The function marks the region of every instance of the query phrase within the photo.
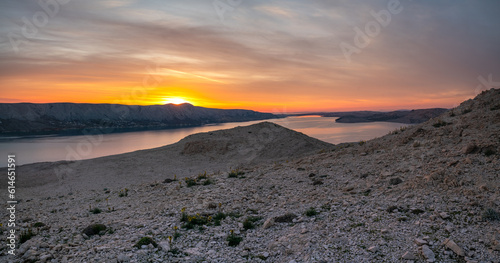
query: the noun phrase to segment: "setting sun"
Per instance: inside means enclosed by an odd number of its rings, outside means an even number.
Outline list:
[[[162,102],[162,104],[172,104],[179,105],[184,103],[188,103],[192,104],[192,103],[182,98],[178,97],[167,97],[169,98],[165,98]]]

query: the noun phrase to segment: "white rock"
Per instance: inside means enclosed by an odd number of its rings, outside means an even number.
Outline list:
[[[170,247],[170,243],[167,241],[162,241],[158,244],[162,249],[162,250],[166,252],[170,250],[171,249]]]
[[[272,217],[270,218],[269,218],[264,222],[263,227],[265,229],[269,228],[273,226],[275,222],[273,217]]]
[[[448,213],[444,212],[440,212],[442,213],[439,213],[439,216],[443,219],[448,219],[450,217]]]
[[[428,242],[422,239],[418,238],[417,238],[413,241],[419,246],[421,246],[427,244]]]
[[[121,263],[126,263],[130,261],[130,258],[126,255],[122,253],[123,254],[119,254],[117,257],[117,261]]]
[[[422,248],[422,254],[425,258],[431,262],[434,262],[435,260],[435,255],[433,251],[426,245],[423,245]]]
[[[402,255],[402,259],[409,260],[415,260],[417,259],[414,254],[407,251],[408,252],[406,252]]]
[[[458,255],[463,257],[465,254],[464,250],[458,246],[455,242],[449,239],[446,239],[443,243],[445,246],[454,252]]]

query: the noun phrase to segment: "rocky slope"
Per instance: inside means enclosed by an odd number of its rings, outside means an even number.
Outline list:
[[[86,129],[106,129],[106,133],[131,129],[163,128],[200,125],[210,123],[235,122],[277,118],[273,114],[263,113],[247,110],[226,110],[197,107],[187,103],[179,105],[170,104],[147,106],[137,106],[110,104],[90,104],[56,103],[43,104],[21,103],[10,104],[0,103],[0,134],[30,134],[76,132]]]
[[[332,113],[322,115],[328,117],[341,117],[335,121],[337,122],[342,123],[376,122],[391,122],[411,124],[415,124],[422,123],[440,115],[449,110],[447,109],[436,108],[432,109],[423,109],[407,111],[378,112],[358,112],[339,114]]]
[[[159,174],[164,180],[152,180],[121,186],[116,177],[110,177],[105,188],[101,184],[81,186],[78,190],[62,191],[69,182],[62,180],[57,192],[46,188],[33,186],[23,193],[17,214],[22,230],[32,229],[35,235],[17,249],[18,257],[8,257],[3,243],[0,259],[16,262],[32,261],[51,262],[353,262],[500,262],[500,102],[500,90],[490,90],[446,113],[425,123],[394,131],[386,136],[366,142],[339,145],[332,149],[287,160],[283,159],[272,163],[242,161],[239,170],[224,169],[229,159],[223,158],[227,148],[214,147],[204,139],[216,135],[216,141],[224,141],[225,130],[213,135],[205,134],[200,145],[196,137],[188,138],[178,149],[183,155],[193,157],[194,162],[183,166],[184,170],[208,157],[212,166],[203,171],[191,170],[187,179],[169,173]],[[171,160],[159,158],[160,150],[151,151],[157,156],[146,156],[143,160],[154,158],[142,167],[144,173]],[[123,167],[134,158],[123,155],[105,162],[93,161],[106,172],[116,168],[110,164],[124,158]],[[76,172],[75,177],[91,176],[97,169],[89,161]],[[287,147],[285,136],[280,144],[271,144],[272,148]],[[91,229],[86,227],[98,223],[106,227]],[[20,174],[34,173],[19,169]],[[135,176],[142,176],[142,172],[134,171]],[[262,127],[255,126],[252,135]],[[262,129],[274,129],[267,124]],[[239,131],[243,137],[245,129]]]

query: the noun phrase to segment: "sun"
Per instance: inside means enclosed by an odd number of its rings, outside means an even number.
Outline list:
[[[178,97],[167,97],[161,102],[164,104],[170,104],[179,105],[185,103],[190,103],[190,104],[192,103],[182,98]]]

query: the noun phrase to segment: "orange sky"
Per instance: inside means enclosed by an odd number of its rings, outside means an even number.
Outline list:
[[[46,103],[51,102],[112,103],[146,105],[167,103],[174,99],[187,101],[197,106],[220,108],[241,108],[276,113],[364,110],[389,110],[455,106],[464,100],[473,97],[486,86],[481,86],[480,77],[498,79],[500,35],[497,29],[499,5],[495,3],[451,3],[440,1],[429,3],[401,3],[401,13],[391,15],[391,22],[370,39],[369,44],[350,56],[348,61],[341,47],[343,42],[355,46],[356,28],[364,28],[367,23],[375,21],[372,13],[387,9],[387,1],[322,3],[307,3],[299,1],[246,2],[220,15],[208,1],[175,1],[84,1],[73,1],[59,6],[47,22],[28,34],[22,28],[28,28],[23,19],[45,9],[34,1],[6,1],[0,13],[2,26],[0,34],[4,37],[0,47],[0,102],[8,103],[21,102]]]

